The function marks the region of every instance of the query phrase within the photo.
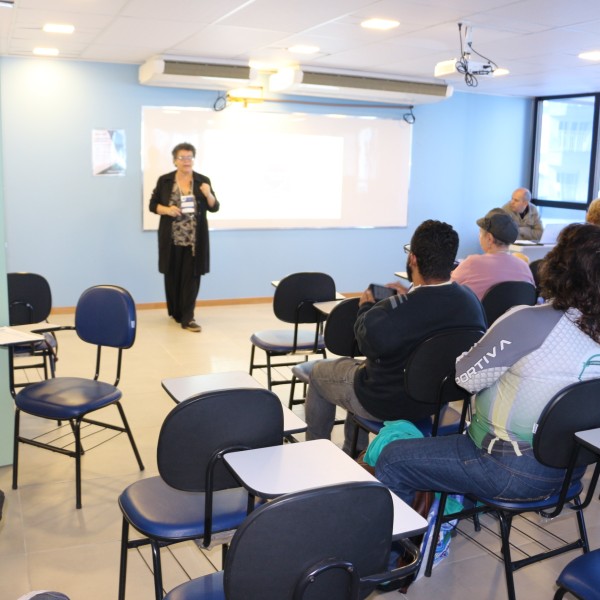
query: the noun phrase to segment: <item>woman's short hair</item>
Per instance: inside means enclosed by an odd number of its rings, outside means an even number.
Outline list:
[[[572,308],[579,310],[581,314],[576,323],[581,330],[597,342],[600,343],[600,284],[600,227],[587,224],[572,224],[564,228],[559,236],[557,244],[547,255],[542,262],[539,270],[541,293],[543,297],[552,301],[554,307],[559,310],[566,310]]]
[[[586,222],[590,223],[597,226],[600,226],[600,197],[591,202],[588,208],[586,215]]]
[[[195,148],[192,144],[185,142],[177,144],[173,149],[172,152],[172,156],[175,161],[176,158],[178,153],[182,150],[192,152],[192,153],[195,158],[196,154],[196,150]]]

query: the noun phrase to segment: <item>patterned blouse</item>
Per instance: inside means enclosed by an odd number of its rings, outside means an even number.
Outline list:
[[[191,246],[193,255],[195,252],[196,228],[196,217],[195,212],[191,214],[183,214],[173,220],[172,229],[172,236],[173,244],[177,246]],[[181,192],[177,183],[174,183],[170,199],[169,205],[173,205],[181,207]]]

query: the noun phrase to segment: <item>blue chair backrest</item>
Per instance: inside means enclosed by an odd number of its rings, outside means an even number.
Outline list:
[[[161,428],[157,450],[157,466],[162,479],[170,486],[184,491],[203,492],[206,488],[206,473],[212,458],[215,454],[231,447],[258,448],[279,445],[283,442],[283,414],[280,400],[272,391],[258,388],[236,388],[202,393],[178,404],[167,416]],[[213,485],[214,491],[240,486],[228,469],[221,461],[215,469]]]
[[[317,272],[301,272],[289,275],[281,279],[275,291],[273,302],[274,315],[280,320],[287,323],[317,323],[321,318],[320,313],[314,308],[313,303],[325,301],[334,300],[336,295],[336,290],[333,278],[328,274]]]
[[[281,496],[252,512],[236,532],[226,558],[224,578],[225,596],[231,600],[276,600],[298,598],[294,593],[314,569],[326,562],[350,563],[358,577],[384,572],[388,566],[393,518],[393,506],[390,492],[378,482],[354,482],[302,491]],[[348,572],[342,569],[335,569],[317,575],[301,598],[313,600],[346,600],[350,598],[365,598],[373,587],[363,584],[360,595],[350,595]]]
[[[42,322],[48,318],[52,307],[52,299],[50,287],[46,279],[38,274],[25,272],[7,273],[9,309],[9,319],[10,325],[19,325]]]
[[[78,336],[84,341],[99,346],[105,346],[124,349],[130,348],[135,340],[137,320],[134,300],[127,290],[117,286],[109,285],[100,285],[89,288],[83,292],[78,301],[75,314],[75,326]]]

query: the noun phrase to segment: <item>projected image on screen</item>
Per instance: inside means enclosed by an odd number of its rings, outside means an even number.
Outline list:
[[[180,141],[188,141],[198,149],[194,170],[209,176],[221,204],[221,210],[208,218],[213,229],[333,227],[385,227],[406,225],[408,178],[410,163],[410,127],[402,121],[333,115],[261,112],[246,110],[227,110],[220,112],[202,109],[144,107],[142,146],[144,178],[143,202],[144,229],[156,229],[159,218],[147,210],[148,200],[159,175],[172,170],[171,149]]]
[[[205,156],[202,161],[203,166],[210,175],[218,192],[218,196],[226,199],[219,212],[212,215],[210,219],[227,220],[292,220],[300,216],[304,219],[341,219],[343,175],[343,139],[340,137],[277,133],[259,135],[243,135],[231,132],[209,131],[204,137]],[[221,156],[228,156],[227,164],[235,166],[234,174],[215,158]],[[307,186],[308,180],[312,191],[308,193]],[[245,183],[240,191],[240,181]]]

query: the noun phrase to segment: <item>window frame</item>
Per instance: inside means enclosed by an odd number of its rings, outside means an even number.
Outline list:
[[[588,93],[559,95],[538,97],[534,97],[533,132],[533,145],[530,178],[530,188],[532,192],[532,200],[535,205],[540,206],[587,211],[590,203],[595,197],[594,190],[598,188],[600,193],[600,166],[597,162],[599,138],[600,108],[600,92],[590,92]],[[574,99],[573,98],[589,97],[594,99],[594,110],[592,120],[592,138],[590,156],[590,162],[588,174],[588,184],[587,199],[585,204],[579,202],[559,200],[546,200],[537,198],[534,194],[534,189],[537,185],[536,177],[539,154],[539,147],[540,113],[543,102],[549,100]]]

